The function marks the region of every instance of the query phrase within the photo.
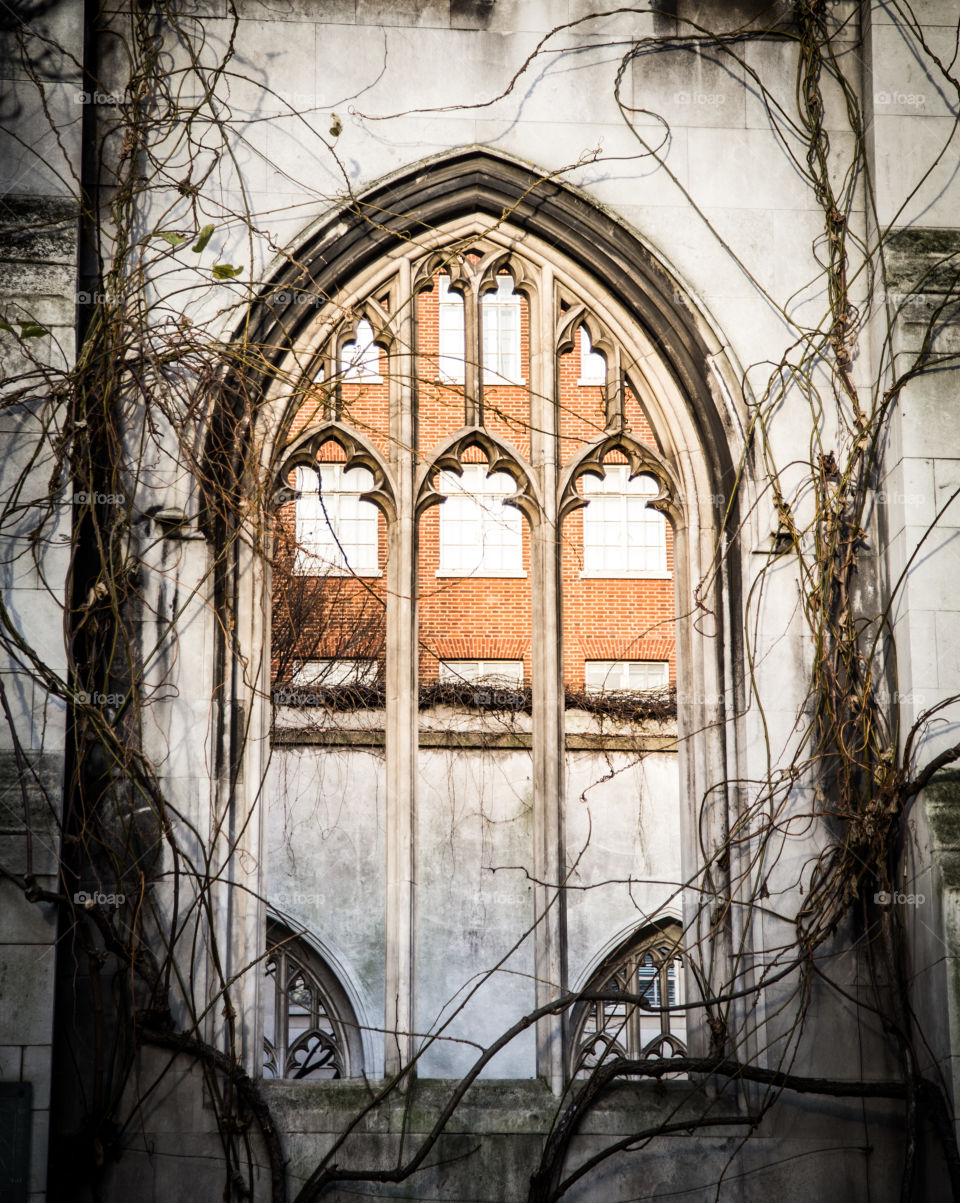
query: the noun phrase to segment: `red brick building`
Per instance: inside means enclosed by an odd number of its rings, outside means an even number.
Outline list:
[[[317,474],[305,465],[287,478],[300,497],[281,507],[274,577],[274,677],[280,683],[373,684],[384,679],[384,599],[390,586],[385,516],[361,494],[373,485],[365,467],[344,471],[345,451],[331,440],[319,448]],[[652,475],[631,474],[625,455],[614,449],[604,459],[605,474],[581,476],[577,487],[587,504],[573,509],[564,520],[561,565],[564,682],[568,691],[655,688],[675,683],[673,535],[668,519],[646,503],[660,491]],[[471,446],[460,456],[463,472],[440,468],[433,485],[446,500],[425,510],[419,520],[418,595],[420,685],[493,677],[517,686],[531,682],[531,632],[537,609],[530,587],[530,529],[520,510],[504,502],[518,490],[507,472],[488,473],[484,450]],[[416,448],[421,466],[432,463],[438,447],[464,427],[464,303],[442,270],[416,296]],[[484,427],[527,460],[530,454],[530,304],[504,269],[481,301]],[[342,420],[389,458],[390,355],[372,341],[372,326],[363,319],[355,326],[355,340],[343,346],[333,373],[320,372],[289,431],[290,442],[323,419],[335,389]],[[557,365],[560,469],[604,433],[609,375],[603,354],[592,350],[586,324],[578,324]],[[649,423],[630,387],[623,382],[626,434],[655,447]]]

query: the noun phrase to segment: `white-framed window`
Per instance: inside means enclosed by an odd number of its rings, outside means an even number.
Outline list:
[[[346,471],[340,463],[320,463],[314,468],[298,467],[296,471],[296,544],[294,571],[299,575],[381,576],[378,566],[378,515],[375,505],[361,499],[361,494],[373,487],[372,474],[364,467]]]
[[[512,384],[521,383],[521,299],[514,294],[512,277],[502,274],[497,277],[497,290],[485,293],[481,298],[482,316],[483,362],[485,382]]]
[[[339,658],[306,660],[292,672],[291,684],[298,687],[357,685],[373,686],[377,684],[378,666],[376,659],[370,658],[351,659]]]
[[[579,329],[580,359],[580,377],[577,385],[586,386],[603,386],[606,382],[606,362],[603,355],[593,350],[590,337],[585,327],[581,325]]]
[[[465,373],[465,325],[463,296],[450,289],[450,277],[442,273],[438,278],[438,308],[439,312],[438,339],[439,360],[438,367],[440,378],[463,383]]]
[[[451,471],[438,473],[438,491],[447,498],[439,508],[439,576],[525,577],[522,565],[522,516],[515,507],[504,505],[504,498],[516,493],[516,484],[507,473],[494,473],[488,477],[485,465],[464,465],[462,477]]]
[[[524,685],[523,660],[489,659],[477,659],[461,660],[441,660],[438,665],[438,679],[441,684],[480,683],[518,687]]]
[[[595,577],[645,577],[662,578],[667,576],[666,543],[666,520],[662,514],[648,507],[647,502],[661,491],[657,482],[650,474],[642,474],[631,480],[628,465],[605,465],[605,476],[601,479],[591,476],[583,478],[583,495],[586,501],[583,520],[584,560],[583,575]]]
[[[669,661],[649,660],[588,660],[585,664],[585,687],[587,692],[638,691],[667,688],[669,682]]]
[[[344,345],[341,356],[341,371],[343,379],[352,381],[363,380],[370,382],[377,382],[382,380],[380,365],[381,350],[374,341],[373,329],[369,321],[362,319],[357,326],[355,341]]]
[[[482,353],[485,383],[521,384],[521,298],[514,294],[512,277],[500,274],[497,278],[497,289],[481,297],[483,342]],[[439,373],[442,378],[459,382],[464,380],[465,335],[463,298],[450,288],[450,277],[442,273],[438,278],[438,307]]]

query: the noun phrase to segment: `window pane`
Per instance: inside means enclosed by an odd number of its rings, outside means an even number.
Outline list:
[[[584,326],[580,326],[580,376],[582,382],[604,384],[606,379],[606,363],[603,355],[593,351],[590,338]]]
[[[360,379],[366,377],[378,377],[380,373],[380,348],[373,342],[373,329],[368,320],[364,319],[357,324],[356,340],[343,346],[341,362],[341,369],[346,379]]]
[[[583,482],[583,496],[588,502],[583,518],[584,542],[584,570],[591,575],[622,574],[666,576],[666,521],[663,515],[648,507],[647,499],[659,494],[659,484],[650,474],[644,473],[631,480],[628,465],[607,465],[603,479],[585,475]]]
[[[331,686],[360,684],[365,685],[376,685],[378,667],[375,659],[318,659],[305,662],[293,672],[291,683],[296,686],[305,687],[320,685]]]
[[[440,569],[441,573],[472,574],[485,576],[516,575],[522,571],[522,517],[517,509],[503,505],[502,497],[515,493],[516,486],[508,474],[498,473],[488,476],[483,465],[464,465],[462,478],[451,472],[441,472],[438,477],[438,490],[448,497],[440,509]]]
[[[483,295],[481,299],[482,313],[483,364],[485,372],[510,382],[520,380],[520,352],[521,306],[520,298],[514,295],[512,278],[508,275],[499,275],[497,282],[497,290]]]
[[[480,660],[451,660],[441,661],[438,666],[438,678],[441,683],[481,682],[507,684],[518,686],[523,685],[523,660]]]
[[[296,505],[296,531],[297,549],[295,572],[312,575],[362,573],[376,573],[378,569],[378,522],[376,506],[360,498],[360,493],[372,487],[373,476],[365,467],[344,471],[343,464],[317,464],[317,469],[298,467],[296,482],[299,495]]]
[[[588,692],[621,690],[634,691],[657,688],[665,688],[669,682],[669,661],[633,661],[594,660],[585,662],[585,687]]]
[[[449,276],[441,274],[438,278],[439,294],[439,325],[438,329],[439,345],[438,371],[441,377],[462,382],[464,375],[465,340],[464,325],[464,306],[462,297],[449,289]]]

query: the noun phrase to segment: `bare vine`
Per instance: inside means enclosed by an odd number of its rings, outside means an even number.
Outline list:
[[[221,43],[176,5],[133,6],[100,30],[101,62],[79,61],[24,21],[15,26],[21,63],[55,134],[60,127],[45,103],[51,70],[73,72],[87,92],[112,92],[118,102],[93,114],[92,170],[67,181],[80,209],[84,264],[76,350],[53,346],[37,313],[6,311],[5,410],[27,418],[35,447],[1,501],[0,524],[57,598],[61,583],[47,574],[43,550],[65,526],[70,547],[63,668],[48,662],[0,600],[0,642],[16,670],[67,709],[66,791],[62,810],[25,749],[2,678],[0,700],[10,730],[27,835],[23,862],[0,868],[32,904],[56,904],[82,991],[75,1006],[91,1037],[76,1058],[83,1099],[74,1150],[86,1184],[104,1183],[161,1080],[185,1057],[197,1066],[216,1113],[226,1199],[255,1198],[258,1157],[266,1157],[273,1203],[288,1197],[282,1138],[264,1094],[242,1066],[237,984],[257,963],[234,963],[222,919],[244,837],[229,818],[249,735],[249,706],[262,678],[244,655],[236,596],[228,595],[238,563],[271,567],[286,584],[274,611],[273,688],[294,689],[294,666],[334,640],[337,658],[384,656],[383,595],[372,588],[357,604],[328,593],[326,613],[288,572],[295,538],[272,523],[270,489],[252,460],[263,395],[248,382],[278,373],[261,325],[272,304],[263,246],[297,267],[296,250],[283,246],[245,197],[227,203],[226,163],[242,181],[241,155],[253,152],[227,97],[241,83],[298,121],[302,135],[338,176],[324,203],[363,212],[373,229],[383,216],[365,211],[338,150],[339,116],[326,128],[237,65],[238,10],[232,0]],[[924,760],[928,725],[956,699],[941,699],[903,732],[896,709],[897,666],[890,610],[904,579],[889,582],[882,607],[876,600],[878,522],[874,500],[890,423],[904,389],[929,370],[954,364],[937,346],[960,301],[960,270],[952,252],[935,265],[937,296],[915,354],[895,354],[897,322],[928,281],[922,277],[883,320],[882,361],[873,380],[858,367],[859,344],[880,307],[890,232],[877,224],[861,95],[838,46],[841,35],[824,0],[798,0],[788,18],[717,30],[678,18],[678,32],[612,41],[622,56],[611,85],[640,160],[653,162],[684,192],[692,214],[779,317],[786,342],[781,359],[746,371],[750,439],[738,475],[755,475],[776,522],[775,549],[747,590],[743,699],[767,741],[764,779],[714,783],[742,800],[725,845],[675,889],[697,891],[703,915],[685,934],[685,955],[701,995],[685,1006],[707,1017],[711,1055],[658,1061],[606,1060],[565,1095],[530,1181],[529,1203],[553,1203],[607,1158],[667,1135],[729,1127],[747,1142],[785,1090],[829,1097],[902,1099],[906,1139],[901,1198],[916,1198],[917,1158],[928,1121],[959,1199],[960,1167],[946,1086],[921,1073],[923,1037],[911,1012],[901,919],[871,901],[895,887],[910,806],[938,771],[960,759],[960,744]],[[668,165],[669,124],[645,125],[624,91],[630,64],[696,52],[739,67],[818,207],[823,228],[814,248],[826,309],[812,322],[762,288]],[[212,603],[223,620],[214,688],[232,692],[239,728],[215,748],[216,808],[207,829],[165,787],[152,716],[169,700],[179,620]],[[897,1080],[809,1078],[793,1072],[817,989],[843,990],[830,974],[835,942],[852,936],[871,950],[876,1004],[900,1064]],[[789,563],[799,583],[798,608],[813,647],[806,697],[786,759],[774,745],[763,704],[754,637],[773,573]],[[425,1165],[472,1084],[495,1055],[547,1013],[567,1013],[594,994],[580,992],[526,1015],[478,1054],[426,1137],[391,1168],[340,1164],[337,1154],[367,1114],[409,1085],[400,1077],[379,1087],[297,1193],[295,1203],[311,1203],[337,1182],[403,1183]],[[630,1134],[570,1171],[569,1148],[585,1115],[616,1083],[680,1072],[697,1084],[695,1108]],[[618,720],[672,722],[674,695],[606,696],[568,692],[566,705]],[[767,884],[791,833],[818,822],[829,835],[793,883],[803,902],[772,898]],[[564,39],[639,5],[581,18],[546,33],[499,94],[463,108],[483,109],[512,94],[548,56],[573,53]],[[795,110],[777,100],[744,51],[758,40],[789,44],[796,56]],[[62,843],[54,889],[40,884],[31,840],[41,838],[30,800],[39,790]],[[384,705],[382,685],[328,686],[313,692],[326,717]],[[793,930],[756,970],[742,935],[757,915],[775,915]],[[909,4],[893,2],[900,23],[944,87],[960,94],[955,68],[933,53]],[[810,447],[784,464],[777,439],[777,416],[788,406],[807,407]],[[420,706],[471,706],[474,689],[451,684],[422,687]],[[209,567],[190,581],[170,555],[205,539],[214,550]],[[712,572],[754,521],[731,501]],[[853,148],[840,162],[827,128],[828,86]],[[151,1085],[138,1081],[138,1053],[147,1046],[168,1055]],[[159,485],[164,456],[180,466],[175,505]],[[727,980],[716,985],[718,946],[733,940]],[[785,1035],[766,1043],[767,996]],[[123,898],[115,908],[76,900],[91,894]],[[745,1087],[748,1110],[735,1112],[732,1086]],[[304,384],[292,375],[277,383],[295,397]],[[447,1037],[442,1024],[423,1036],[424,1046]],[[304,290],[303,299],[319,306],[339,303]],[[405,115],[351,114],[371,123]],[[512,709],[529,713],[529,690]]]

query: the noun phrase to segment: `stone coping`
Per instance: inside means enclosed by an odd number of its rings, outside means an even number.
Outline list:
[[[559,1112],[569,1104],[571,1096],[556,1097],[542,1080],[482,1079],[472,1085],[444,1129],[447,1133],[545,1135],[552,1130]],[[349,1080],[320,1082],[277,1080],[260,1082],[260,1088],[282,1131],[318,1134],[340,1132],[348,1119],[357,1114],[386,1083]],[[703,1112],[703,1083],[677,1080],[664,1082],[620,1083],[608,1089],[593,1105],[577,1130],[583,1134],[618,1135],[662,1122],[667,1115],[676,1120]],[[396,1090],[362,1120],[355,1131],[368,1134],[412,1133],[421,1134],[430,1131],[457,1086],[457,1081],[421,1079],[407,1092]],[[723,1114],[737,1115],[736,1104],[732,1097]]]
[[[436,730],[427,729],[419,731],[419,748],[424,749],[488,750],[519,751],[532,749],[533,737],[530,731],[491,730]],[[385,730],[381,728],[342,728],[275,726],[270,734],[273,747],[295,746],[346,747],[371,749],[385,747]],[[568,732],[565,737],[566,751],[677,752],[677,735],[654,732],[640,732],[629,734]]]

